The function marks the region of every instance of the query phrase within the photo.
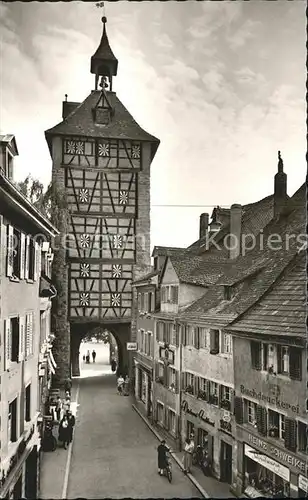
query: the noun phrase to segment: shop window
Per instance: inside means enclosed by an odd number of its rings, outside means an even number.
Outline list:
[[[164,405],[162,403],[158,402],[157,403],[157,420],[162,426],[164,423]]]
[[[217,406],[218,406],[218,385],[216,382],[210,381],[210,385],[209,390],[210,388],[209,399],[209,403],[214,405]]]
[[[30,384],[26,387],[25,394],[25,421],[28,422],[31,420],[31,384]]]
[[[244,407],[245,421],[251,425],[256,427],[257,413],[257,403],[254,402],[246,399],[244,399]]]
[[[298,439],[299,437],[298,444],[298,449],[303,453],[308,454],[308,425],[303,423],[299,421],[298,424]]]
[[[141,373],[141,392],[140,397],[141,401],[145,404],[146,403],[147,385],[147,376],[145,372],[143,370]]]
[[[247,457],[245,457],[245,468],[246,472],[245,487],[252,486],[260,495],[258,496],[263,496],[267,498],[288,498],[290,494],[289,482],[285,480],[270,470],[261,465]]]
[[[219,330],[213,329],[211,329],[210,332],[210,354],[218,354],[219,352],[219,339],[220,335],[219,334]]]
[[[10,442],[16,442],[17,440],[17,398],[16,398],[9,404],[8,417],[8,435]]]
[[[285,433],[285,416],[275,411],[269,409],[268,412],[268,434],[270,437],[281,438],[279,439],[284,439]]]

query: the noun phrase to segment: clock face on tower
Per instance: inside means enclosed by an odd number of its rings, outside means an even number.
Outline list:
[[[63,152],[62,159],[65,170],[65,185],[70,214],[69,238],[67,240],[67,259],[69,263],[69,314],[71,318],[82,316],[97,318],[125,318],[131,316],[131,288],[133,265],[135,261],[135,229],[137,213],[137,194],[138,174],[141,164],[141,143],[116,140],[99,140],[67,137],[63,141]]]

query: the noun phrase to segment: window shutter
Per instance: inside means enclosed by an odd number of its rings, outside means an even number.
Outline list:
[[[237,396],[234,399],[234,407],[235,419],[238,424],[243,424],[243,403],[242,398],[241,398]]]
[[[164,369],[163,374],[164,372],[163,379],[163,385],[166,386],[168,385],[168,368],[165,364],[163,367]]]
[[[174,288],[174,303],[177,304],[178,304],[178,294],[179,288],[180,287],[176,286]]]
[[[230,392],[230,401],[232,415],[234,412],[234,403],[235,391],[231,389]]]
[[[19,317],[19,361],[21,361],[24,359],[25,351],[25,318],[23,317]]]
[[[19,264],[20,270],[20,279],[24,279],[25,275],[25,256],[26,242],[25,235],[24,233],[20,233],[20,266]]]
[[[179,386],[180,379],[179,375],[180,375],[178,370],[176,370],[175,373],[175,390],[176,394],[178,394],[180,389]]]
[[[292,347],[290,347],[289,356],[289,362],[290,378],[294,380],[302,380],[302,350],[298,348]]]
[[[282,348],[279,344],[277,347],[277,369],[278,373],[281,373],[282,371]]]
[[[297,424],[295,420],[290,418],[285,418],[285,446],[288,450],[292,451],[296,451],[297,443]]]
[[[5,341],[5,368],[7,371],[10,367],[11,363],[11,355],[12,345],[11,330],[10,328],[11,324],[10,319],[8,319],[4,321]]]
[[[199,388],[199,378],[200,377],[196,376],[194,378],[194,395],[197,396],[198,396]]]
[[[252,367],[257,370],[261,370],[261,344],[260,342],[252,341],[250,342],[251,352],[251,359]]]
[[[208,380],[206,380],[206,401],[208,402],[210,398],[210,381]]]
[[[158,322],[160,321],[156,322],[156,340],[158,343],[159,339],[159,334],[160,322]]]
[[[267,412],[265,408],[259,405],[257,407],[256,417],[257,421],[257,427],[258,431],[261,435],[266,436],[267,434]]]
[[[167,407],[165,407],[164,416],[164,425],[167,430],[169,430],[169,412]]]
[[[14,235],[14,231],[13,226],[9,225],[7,227],[7,273],[6,271],[7,276],[11,277],[13,274],[13,265]]]
[[[219,399],[218,404],[220,407],[223,397],[223,386],[221,385],[219,385],[218,391],[218,395]]]
[[[24,279],[29,279],[29,260],[30,242],[30,237],[28,234],[26,237],[25,258],[25,272]]]
[[[194,331],[195,335],[195,345],[196,349],[199,349],[200,347],[200,329],[199,327],[195,327]]]
[[[176,347],[179,347],[179,343],[180,331],[180,325],[176,324],[175,325],[175,343]]]
[[[29,312],[26,316],[26,332],[25,339],[26,337],[25,346],[25,353],[26,359],[30,354],[30,327],[31,329],[30,320],[30,315]]]
[[[184,390],[186,386],[186,372],[182,372],[180,373],[181,381],[181,390]]]
[[[188,328],[188,326],[187,325],[183,325],[182,328],[182,342],[183,346],[186,346],[187,344]]]

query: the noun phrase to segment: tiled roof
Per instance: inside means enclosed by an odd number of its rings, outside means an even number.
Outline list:
[[[106,31],[105,24],[104,25],[103,33],[102,35],[100,43],[96,51],[92,57],[94,59],[110,60],[116,62],[118,62],[110,46],[108,38]]]
[[[242,206],[242,234],[252,234],[257,235],[269,222],[273,216],[274,195],[270,195],[256,202]],[[222,259],[228,256],[228,250],[224,248],[220,250],[215,248],[214,244],[210,244],[207,251],[205,245],[208,237],[207,235],[200,239],[199,239],[187,248],[188,251],[202,254],[204,251],[214,253],[218,258]],[[227,221],[231,219],[224,216],[222,219],[223,225],[222,227],[215,236],[215,242],[218,243],[222,241],[225,236],[229,234],[230,230],[230,223]],[[225,215],[229,209],[221,209],[219,206],[218,209],[216,208],[218,221],[219,217],[220,211],[224,210]]]
[[[158,276],[160,272],[159,270],[155,270],[157,271],[152,271],[148,273],[134,281],[133,282],[132,284],[136,284],[141,283],[150,279],[153,277]]]
[[[284,271],[282,275],[265,295],[253,306],[238,319],[232,323],[230,329],[243,332],[279,335],[284,335],[301,336],[306,338],[307,334],[306,326],[307,308],[306,275],[307,260],[305,251],[300,251],[294,258]]]
[[[266,244],[262,247],[259,240],[254,249],[250,251],[244,256],[240,256],[235,263],[228,261],[224,265],[224,275],[217,281],[215,286],[210,287],[204,295],[183,312],[182,316],[191,318],[197,316],[201,319],[208,315],[234,315],[239,316],[259,300],[268,290],[278,278],[285,268],[294,257],[299,249],[295,237],[289,240],[289,248],[284,245],[279,249],[272,249]],[[286,241],[287,235],[294,235],[305,234],[306,220],[305,206],[306,196],[306,189],[304,184],[299,191],[295,193],[296,203],[292,197],[288,204],[293,209],[290,213],[270,222],[263,230],[263,243],[268,241],[269,236],[275,234],[280,235],[282,241]],[[233,288],[235,294],[231,300],[224,300],[223,293],[223,285],[226,281],[230,284],[237,283]]]
[[[225,269],[225,265],[212,259],[213,260],[205,261],[202,257],[196,256],[192,256],[187,253],[183,255],[175,257],[169,257],[176,273],[181,282],[191,284],[202,286],[207,286],[216,282],[223,274]]]
[[[8,134],[4,135],[0,135],[0,143],[9,144],[11,144],[13,147],[14,153],[15,155],[19,155],[17,145],[15,136],[12,134]]]
[[[106,125],[97,124],[94,120],[92,110],[96,105],[101,95],[101,91],[92,91],[90,95],[73,111],[61,122],[53,127],[45,131],[47,141],[50,147],[50,139],[52,135],[70,135],[103,138],[114,138],[141,141],[151,141],[155,150],[152,155],[154,155],[160,142],[159,139],[148,133],[139,126],[132,116],[121,102],[114,92],[106,92],[109,101],[114,111],[111,121]]]
[[[182,254],[186,252],[186,248],[175,247],[155,246],[154,247],[152,253],[152,257],[154,256],[154,252],[155,253],[160,256],[170,256]]]

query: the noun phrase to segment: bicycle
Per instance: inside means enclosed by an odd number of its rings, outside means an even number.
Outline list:
[[[172,466],[171,461],[170,459],[166,457],[166,466],[163,471],[163,475],[167,476],[169,483],[173,482],[172,481]]]

